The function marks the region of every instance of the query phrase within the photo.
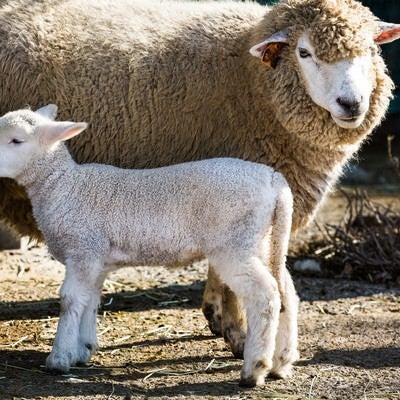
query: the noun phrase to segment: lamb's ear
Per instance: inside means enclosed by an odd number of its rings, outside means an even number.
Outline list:
[[[288,28],[283,30],[279,31],[268,37],[262,42],[254,46],[250,50],[250,54],[260,59],[263,64],[270,68],[275,68],[277,64],[281,51],[284,47],[288,45],[289,38],[288,35]]]
[[[49,104],[36,110],[36,113],[40,114],[42,116],[51,120],[55,120],[55,119],[57,115],[58,107],[54,104]]]
[[[388,23],[383,21],[379,21],[379,26],[380,32],[377,37],[374,38],[375,43],[379,44],[379,45],[392,42],[400,38],[400,25],[398,24]]]
[[[41,141],[47,144],[53,144],[60,141],[64,141],[72,138],[80,133],[87,128],[87,123],[78,123],[66,121],[56,122],[50,121],[50,122],[42,124],[37,127],[36,132],[40,137]]]

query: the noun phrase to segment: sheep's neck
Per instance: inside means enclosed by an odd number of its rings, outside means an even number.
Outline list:
[[[268,137],[268,146],[259,161],[272,166],[283,174],[287,180],[293,192],[294,200],[293,229],[295,230],[309,222],[313,217],[318,209],[324,198],[340,174],[343,166],[353,153],[353,148],[348,148],[344,147],[335,149],[330,149],[325,147],[317,148],[309,146],[305,143],[298,143],[293,140],[293,136],[289,136],[287,141],[283,140],[284,135],[280,131],[280,136],[276,138],[272,136]],[[285,153],[285,157],[281,156]]]

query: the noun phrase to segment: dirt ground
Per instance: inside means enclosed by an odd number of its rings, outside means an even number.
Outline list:
[[[72,369],[69,375],[56,376],[48,374],[43,367],[46,356],[50,350],[56,327],[59,304],[57,292],[63,276],[63,267],[50,258],[45,247],[27,247],[21,250],[0,252],[0,399],[168,399],[176,398],[199,399],[377,399],[400,399],[400,288],[336,279],[327,279],[295,276],[295,283],[301,299],[299,327],[301,359],[296,366],[293,378],[286,381],[268,379],[264,388],[243,391],[238,385],[241,361],[233,359],[222,339],[213,337],[208,329],[200,307],[207,267],[204,262],[181,269],[168,270],[161,268],[125,268],[111,275],[105,285],[103,300],[98,320],[98,329],[101,347],[91,365]],[[343,213],[344,204],[340,197],[332,197],[319,215],[331,222]],[[292,242],[293,247],[305,240],[315,240],[317,230],[310,228]]]

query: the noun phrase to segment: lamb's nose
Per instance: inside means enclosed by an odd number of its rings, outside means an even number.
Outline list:
[[[352,115],[350,116],[357,116],[360,114],[360,110],[361,100],[353,99],[342,97],[338,97],[336,100],[339,105],[343,108],[345,112]]]

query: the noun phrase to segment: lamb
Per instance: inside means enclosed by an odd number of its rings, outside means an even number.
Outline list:
[[[36,106],[53,102],[60,106],[62,119],[89,120],[91,128],[86,134],[72,139],[68,146],[77,162],[101,162],[124,167],[155,167],[219,156],[236,157],[272,166],[286,178],[294,196],[293,230],[305,225],[313,216],[346,162],[384,117],[393,87],[377,46],[398,39],[400,26],[380,21],[356,0],[282,0],[270,8],[247,2],[185,2],[118,0],[86,0],[84,6],[80,0],[35,2],[24,0],[14,0],[0,4],[0,68],[2,75],[0,90],[0,114],[29,104]],[[245,334],[244,317],[235,297],[220,281],[211,263],[204,298],[203,309],[213,332],[224,335],[236,356],[241,356]],[[4,218],[22,234],[39,237],[40,233],[32,216],[31,206],[23,189],[10,180],[2,179],[0,186],[0,218]],[[278,342],[285,337],[286,312],[282,312]],[[289,281],[285,290],[294,291]]]
[[[61,141],[74,137],[86,128],[86,123],[55,122],[56,106],[49,105],[36,111],[20,110],[8,113],[0,118],[0,176],[14,179],[25,188],[32,203],[34,217],[52,254],[66,266],[66,275],[61,290],[61,313],[54,346],[46,362],[47,368],[66,371],[77,362],[87,362],[97,345],[96,332],[96,317],[101,288],[107,273],[116,267],[124,265],[166,265],[185,264],[196,259],[207,257],[217,266],[215,271],[223,282],[238,296],[246,310],[249,333],[246,339],[240,385],[252,387],[263,383],[265,374],[271,371],[281,304],[279,288],[288,278],[285,262],[291,228],[292,210],[291,191],[282,175],[267,166],[230,158],[220,158],[187,163],[168,167],[142,170],[122,169],[102,164],[76,164]],[[296,358],[296,321],[293,320],[288,333],[294,339],[289,350]],[[292,314],[297,314],[297,297],[287,303]]]

